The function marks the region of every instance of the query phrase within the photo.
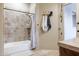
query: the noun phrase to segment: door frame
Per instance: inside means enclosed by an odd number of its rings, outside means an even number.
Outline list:
[[[63,13],[63,8],[64,6],[62,2],[59,6],[59,17],[58,24],[59,22],[58,27],[59,25],[58,32],[58,37],[59,41],[64,40],[64,27],[63,23],[64,25],[63,15],[64,11]]]

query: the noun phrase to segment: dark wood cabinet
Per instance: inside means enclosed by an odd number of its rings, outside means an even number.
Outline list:
[[[59,55],[62,56],[79,56],[79,52],[74,51],[66,48],[64,48],[60,46],[59,47]]]

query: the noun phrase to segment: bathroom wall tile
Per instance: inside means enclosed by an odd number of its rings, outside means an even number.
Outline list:
[[[27,28],[31,28],[31,20],[30,16],[29,16],[24,13],[14,11],[8,10],[4,10],[4,15],[5,19],[4,23],[5,21],[4,29],[5,41],[6,43],[9,42],[22,41],[28,39],[28,36],[31,34],[28,34],[28,32]]]

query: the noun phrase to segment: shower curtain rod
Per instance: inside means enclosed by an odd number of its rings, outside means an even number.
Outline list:
[[[34,15],[36,14],[32,13],[26,12],[15,10],[7,8],[3,8],[3,9],[10,10],[18,12],[25,13],[28,15],[28,14],[31,15],[29,14]]]

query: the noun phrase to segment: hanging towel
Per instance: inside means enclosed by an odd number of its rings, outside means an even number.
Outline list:
[[[50,17],[51,17],[53,12],[51,10],[49,15],[48,13],[47,20],[48,32],[51,28],[51,26]]]
[[[45,32],[49,31],[51,29],[51,25],[50,18],[51,17],[53,12],[51,10],[50,14],[46,15],[43,16],[42,25],[42,30]]]
[[[47,23],[47,15],[44,15],[42,21],[42,30],[45,32],[47,32],[48,28]]]
[[[51,28],[50,16],[48,16],[47,18],[47,22],[48,32]]]

